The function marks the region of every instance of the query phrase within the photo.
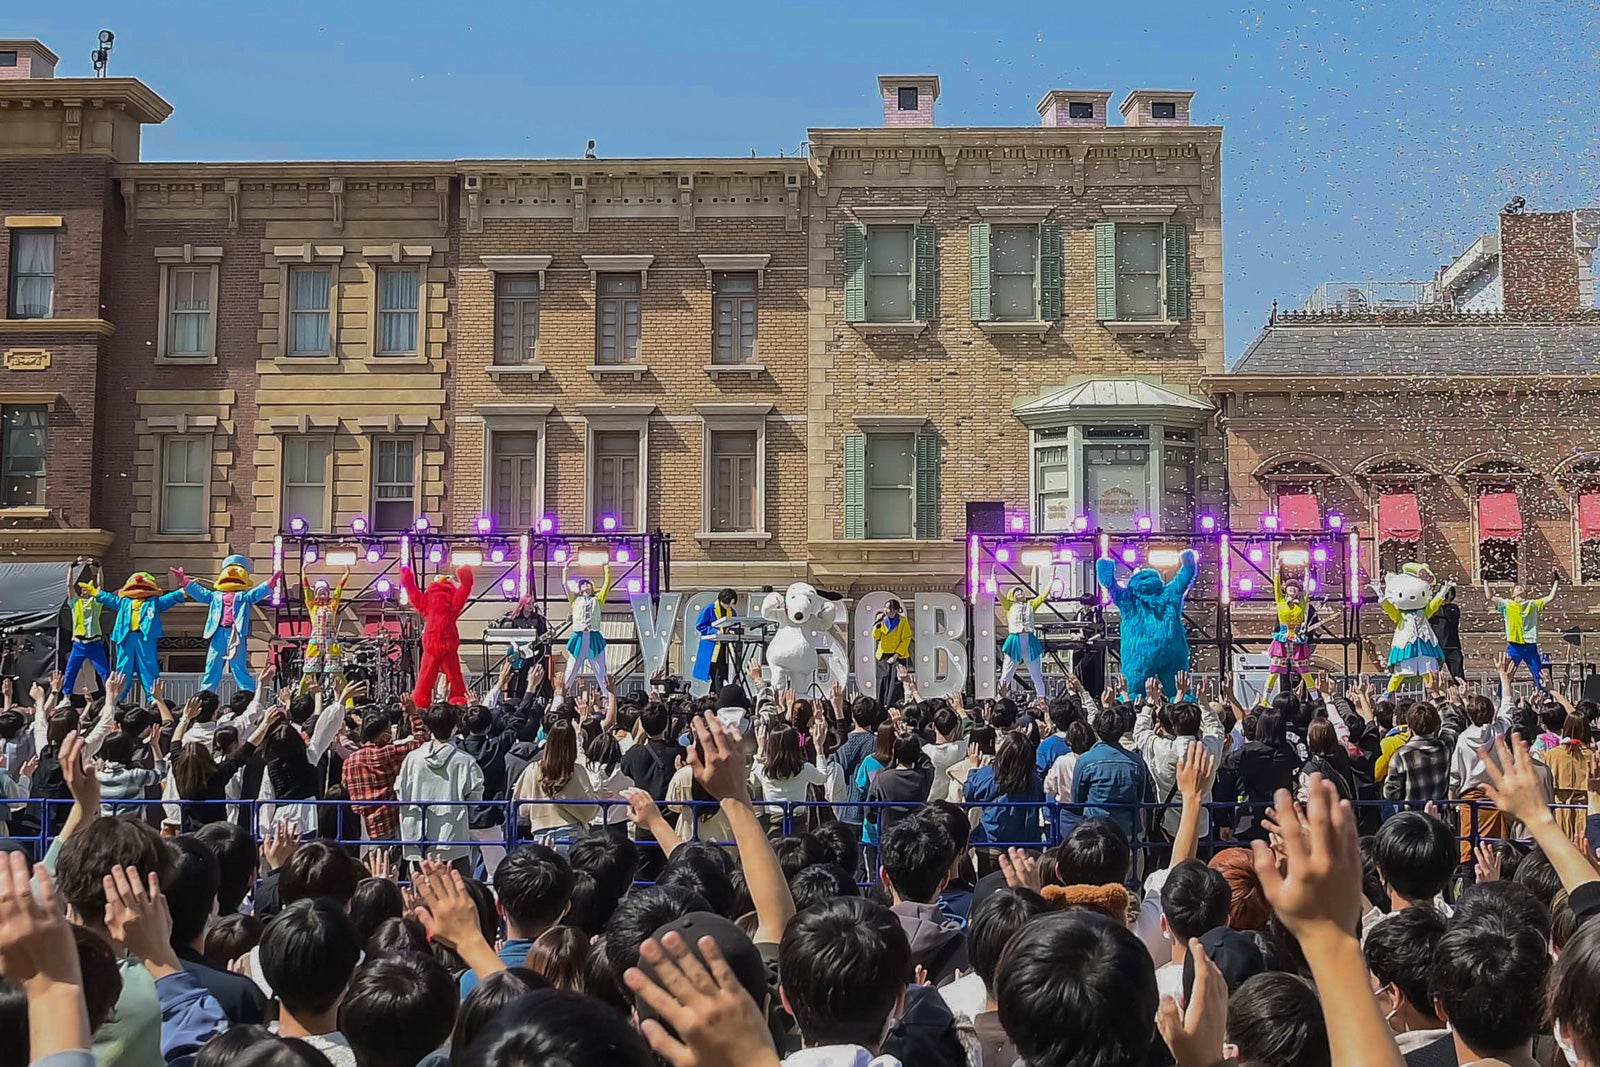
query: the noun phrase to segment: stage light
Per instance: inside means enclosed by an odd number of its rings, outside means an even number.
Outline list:
[[[557,528],[557,520],[555,516],[551,515],[545,515],[539,519],[537,526],[539,534],[552,534]]]
[[[1242,595],[1247,596],[1251,595],[1254,589],[1254,580],[1247,576],[1239,578],[1238,586],[1239,591]]]
[[[642,592],[643,585],[641,580],[637,578],[628,579],[627,586],[627,591],[631,594],[638,594]]]
[[[1011,552],[1009,548],[1002,546],[995,550],[995,558],[997,562],[1002,564],[1009,563],[1011,559]]]
[[[626,563],[631,561],[631,552],[627,547],[623,546],[618,548],[615,552],[614,557],[615,561],[619,563]]]
[[[376,544],[367,546],[365,555],[366,561],[370,563],[375,563],[381,560],[382,556],[382,547]]]
[[[518,596],[527,596],[529,587],[531,538],[529,534],[524,533],[519,536],[518,555]]]
[[[1279,554],[1280,561],[1284,566],[1295,567],[1305,567],[1310,557],[1306,549],[1291,549],[1285,548]]]
[[[284,539],[280,534],[273,537],[272,558],[273,569],[275,574],[281,574],[283,570],[284,558]],[[283,594],[283,581],[272,582],[271,602],[274,607],[281,606]]]
[[[968,564],[969,568],[968,579],[969,584],[968,589],[969,596],[976,596],[980,583],[980,567],[981,537],[977,535],[969,535],[968,554]]]
[[[420,515],[415,519],[414,528],[418,533],[426,533],[430,528],[430,522],[426,515]]]
[[[1215,532],[1218,524],[1216,516],[1209,514],[1203,514],[1199,520],[1199,526],[1202,531],[1208,533]]]
[[[1069,564],[1074,564],[1078,562],[1078,557],[1075,551],[1068,549],[1062,549],[1057,554],[1057,558],[1058,562]]]
[[[610,560],[609,553],[603,549],[587,549],[578,551],[577,562],[580,567],[602,567],[608,564]]]
[[[1089,519],[1087,515],[1077,515],[1073,522],[1073,530],[1076,532],[1083,532],[1087,530],[1089,523]]]
[[[368,520],[363,516],[357,515],[350,521],[350,528],[353,534],[358,535],[363,535],[367,533],[368,529]]]
[[[517,593],[517,582],[514,577],[508,575],[501,580],[500,584],[501,592],[507,599],[511,599],[515,597]]]
[[[308,528],[308,524],[304,517],[296,515],[290,518],[288,525],[289,531],[294,534],[302,534],[306,532]]]
[[[601,518],[600,522],[601,530],[607,533],[615,532],[618,527],[618,519],[613,515],[606,515]]]
[[[374,584],[374,590],[381,598],[387,598],[393,593],[394,587],[390,579],[386,577],[378,577]]]
[[[1307,576],[1305,583],[1305,587],[1308,594],[1317,592],[1318,583],[1314,576]]]
[[[1053,553],[1050,549],[1042,548],[1023,550],[1020,554],[1020,560],[1025,566],[1034,567],[1047,567],[1053,562]]]
[[[1261,525],[1264,530],[1270,533],[1278,531],[1280,522],[1279,517],[1276,513],[1262,513],[1261,520]]]
[[[492,516],[485,514],[478,516],[475,520],[475,528],[477,533],[481,535],[488,535],[493,531],[494,523]]]
[[[996,595],[998,586],[995,579],[991,577],[985,580],[984,586],[985,592],[991,595]]]
[[[1021,515],[1013,515],[1009,521],[1009,527],[1012,533],[1017,533],[1026,532],[1027,524],[1026,517]]]
[[[450,565],[454,567],[469,566],[474,567],[481,566],[483,561],[483,554],[481,550],[463,548],[452,550],[450,554]]]
[[[1178,550],[1170,549],[1152,549],[1148,556],[1148,562],[1150,566],[1159,569],[1171,568],[1179,565],[1181,561],[1181,555]]]
[[[1131,566],[1135,564],[1138,558],[1138,553],[1137,549],[1130,546],[1124,548],[1121,554],[1122,561],[1127,565]]]
[[[1329,553],[1327,547],[1322,545],[1316,545],[1312,550],[1312,560],[1318,563],[1326,563],[1329,558]]]
[[[557,563],[565,563],[569,558],[569,553],[567,549],[563,547],[556,547],[552,554],[552,559]]]
[[[1219,595],[1222,605],[1228,605],[1231,600],[1231,555],[1230,536],[1226,531],[1219,535],[1218,546]]]
[[[1347,536],[1347,558],[1346,581],[1349,591],[1349,599],[1351,604],[1359,607],[1363,601],[1361,575],[1359,567],[1360,539],[1357,531],[1350,531]]]
[[[330,549],[323,559],[329,567],[346,568],[354,566],[358,557],[358,550],[354,547]]]
[[[507,559],[507,551],[505,547],[497,544],[491,548],[489,557],[492,562],[497,564],[502,563]]]
[[[1140,515],[1136,521],[1137,529],[1141,532],[1149,533],[1153,527],[1153,520],[1151,516],[1147,515]]]
[[[1338,512],[1329,512],[1326,517],[1326,521],[1327,527],[1331,530],[1338,531],[1343,528],[1344,520],[1342,515]]]
[[[432,545],[427,552],[427,559],[430,564],[437,565],[443,561],[444,553],[442,546],[438,545]]]
[[[1251,547],[1248,551],[1247,558],[1251,563],[1258,564],[1264,562],[1264,553],[1262,549],[1258,547]]]
[[[309,564],[316,563],[319,557],[319,553],[316,545],[307,545],[304,549],[302,557],[304,562]]]

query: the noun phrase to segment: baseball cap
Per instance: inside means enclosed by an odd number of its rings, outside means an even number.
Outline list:
[[[704,960],[699,948],[700,939],[711,937],[736,979],[759,1006],[765,1004],[769,993],[768,972],[759,950],[748,936],[732,921],[715,913],[702,911],[689,913],[656,929],[650,936],[660,943],[669,933],[677,932],[686,942],[697,959]],[[641,1020],[656,1017],[654,1012],[644,1000],[637,999],[634,1006]],[[655,977],[653,967],[641,957],[637,966],[648,975]]]
[[[1246,933],[1225,927],[1218,927],[1201,936],[1199,940],[1202,950],[1222,974],[1230,994],[1249,978],[1267,970],[1265,959],[1255,938]],[[1195,977],[1193,955],[1185,959],[1183,974],[1183,987],[1185,1002],[1190,997]]]

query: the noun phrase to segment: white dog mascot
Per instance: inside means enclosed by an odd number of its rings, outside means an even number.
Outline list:
[[[789,585],[786,591],[768,593],[760,606],[760,616],[779,626],[765,649],[771,684],[778,690],[800,687],[808,687],[819,669],[819,649],[827,649],[829,674],[836,683],[843,685],[848,673],[846,650],[831,631],[839,617],[839,607],[835,600],[806,583],[799,582]]]

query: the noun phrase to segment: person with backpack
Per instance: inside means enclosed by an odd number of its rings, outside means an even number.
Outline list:
[[[1341,800],[1356,800],[1354,771],[1348,754],[1338,740],[1336,730],[1331,721],[1325,718],[1316,718],[1309,725],[1306,738],[1309,754],[1301,769],[1297,797],[1303,804],[1309,795],[1309,786],[1312,774],[1320,774],[1335,785]]]

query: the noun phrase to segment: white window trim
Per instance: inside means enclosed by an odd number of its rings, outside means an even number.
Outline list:
[[[655,257],[651,254],[631,254],[627,255],[583,255],[582,259],[590,273],[590,288],[597,288],[599,274],[616,274],[639,273],[642,293],[648,286],[648,271]]]
[[[340,268],[346,251],[343,245],[307,243],[302,244],[275,246],[268,261],[277,265],[279,272],[279,288],[278,337],[274,352],[274,359],[295,364],[336,364],[340,359],[339,308],[341,291]],[[329,351],[325,354],[296,354],[291,351],[291,270],[298,266],[315,266],[327,268],[330,274],[329,301]]]
[[[697,256],[705,269],[708,289],[715,291],[714,274],[719,273],[754,273],[757,278],[757,289],[764,288],[765,273],[772,257],[768,254],[701,254]]]
[[[856,206],[850,209],[851,213],[856,220],[864,226],[879,225],[915,225],[924,219],[928,211],[928,204],[913,205]]]
[[[541,295],[546,286],[545,274],[553,260],[552,255],[481,255],[478,260],[492,274],[525,274],[538,276]]]
[[[639,482],[637,494],[640,530],[622,532],[642,533],[649,529],[649,425],[657,406],[652,403],[585,403],[578,405],[578,411],[585,421],[584,478],[584,533],[593,533],[596,525],[594,472],[595,448],[595,433],[610,431],[631,431],[637,433],[639,450]]]
[[[215,461],[215,444],[214,433],[218,420],[211,416],[189,419],[179,416],[174,419],[175,426],[163,429],[156,438],[158,450],[155,465],[155,476],[150,537],[151,541],[200,543],[212,541],[214,527],[211,503]],[[197,533],[163,533],[167,485],[166,450],[170,441],[181,438],[201,440],[206,458],[202,488],[202,530]],[[158,420],[151,420],[152,429]]]
[[[1055,209],[1054,205],[980,205],[977,209],[981,216],[987,220],[1004,224],[1043,223]]]
[[[1084,450],[1089,443],[1083,432],[1085,426],[1122,426],[1143,428],[1147,435],[1145,443],[1150,455],[1148,473],[1150,498],[1146,503],[1146,513],[1152,518],[1156,534],[1180,535],[1190,531],[1169,531],[1162,529],[1162,510],[1167,446],[1190,449],[1196,453],[1197,479],[1204,448],[1195,423],[1181,420],[1153,421],[1134,414],[1123,414],[1102,408],[1103,415],[1064,425],[1055,422],[1030,427],[1029,460],[1028,464],[1030,529],[1042,530],[1044,518],[1039,505],[1038,464],[1039,452],[1064,446],[1069,449],[1070,460],[1068,493],[1073,515],[1083,515],[1085,506]],[[1167,429],[1196,431],[1195,442],[1168,442],[1165,437]],[[1064,436],[1042,438],[1039,430],[1059,430],[1064,428],[1069,432]],[[1071,531],[1051,531],[1058,534]]]
[[[284,506],[287,495],[287,478],[286,455],[289,440],[318,438],[327,444],[324,477],[324,529],[310,529],[311,533],[332,533],[338,526],[335,510],[336,428],[308,426],[306,430],[279,434],[278,491],[276,505],[279,513],[277,529],[285,529],[289,517]]]
[[[889,207],[885,208],[857,208],[853,210],[864,225],[863,298],[870,314],[871,298],[871,230],[875,227],[909,227],[911,231],[909,258],[910,319],[889,321],[867,320],[851,324],[862,335],[896,335],[917,336],[930,327],[930,321],[916,319],[917,276],[916,225],[926,212],[926,208],[912,209]]]
[[[534,504],[535,521],[545,513],[548,420],[555,408],[550,404],[478,403],[473,408],[483,422],[482,514],[492,514],[494,502],[494,436],[500,433],[532,433],[536,435]]]
[[[429,361],[429,287],[428,271],[434,251],[433,245],[409,245],[396,242],[389,245],[362,247],[363,268],[369,292],[367,329],[363,355],[368,361],[385,365],[421,364]],[[386,269],[416,269],[418,277],[416,348],[409,352],[388,353],[380,351],[381,291],[381,276]]]
[[[772,539],[766,520],[767,420],[773,409],[772,403],[699,403],[694,406],[702,422],[702,519],[696,539],[703,544],[735,542],[765,544]],[[756,528],[749,531],[712,531],[712,434],[718,432],[751,432],[756,434],[755,481],[752,511]]]
[[[154,361],[155,365],[205,365],[218,363],[218,334],[220,323],[220,266],[224,251],[223,247],[186,245],[155,248],[154,255],[160,267],[158,303],[159,312],[157,347]],[[200,353],[174,356],[168,353],[170,313],[170,276],[172,267],[210,267],[210,325],[208,350]]]
[[[424,480],[425,454],[422,432],[406,432],[412,428],[398,425],[391,429],[386,427],[370,431],[367,444],[367,457],[368,465],[366,481],[367,508],[365,513],[375,532],[386,532],[391,533],[404,531],[381,531],[377,529],[375,515],[379,501],[377,493],[378,455],[379,443],[384,440],[411,440],[413,444],[413,477],[412,481],[413,525],[417,516],[425,514],[422,485]]]

